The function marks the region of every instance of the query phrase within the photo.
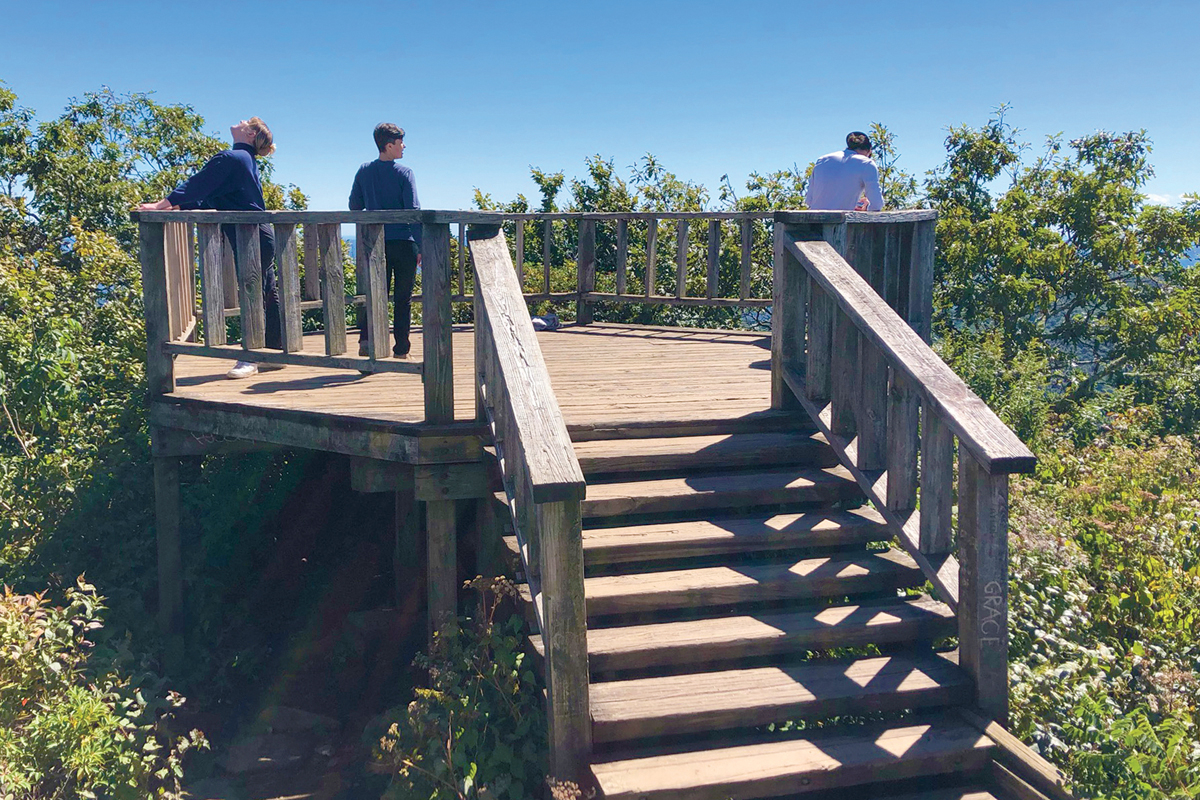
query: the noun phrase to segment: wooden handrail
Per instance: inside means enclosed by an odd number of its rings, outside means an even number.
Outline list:
[[[784,243],[789,252],[802,264],[809,274],[853,322],[859,332],[883,352],[891,366],[900,370],[909,378],[924,401],[932,405],[958,438],[991,474],[1032,472],[1036,464],[1036,457],[999,418],[873,290],[828,242],[800,241],[785,233]]]

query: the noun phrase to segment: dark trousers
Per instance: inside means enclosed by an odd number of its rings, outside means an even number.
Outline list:
[[[260,225],[259,237],[261,260],[261,272],[265,320],[265,347],[272,349],[282,350],[282,337],[279,296],[275,266],[275,243],[272,228]],[[231,225],[222,225],[222,232],[233,250],[237,276],[241,277],[241,266],[237,250],[235,228]]]
[[[385,245],[385,260],[386,266],[385,291],[389,285],[393,288],[394,316],[393,334],[395,342],[393,353],[398,356],[408,354],[411,346],[409,335],[411,324],[411,298],[416,275],[418,250],[416,243],[410,240],[386,240]],[[359,330],[359,341],[364,343],[368,339],[365,310],[359,306],[357,314]],[[365,293],[365,285],[360,285],[357,290]]]

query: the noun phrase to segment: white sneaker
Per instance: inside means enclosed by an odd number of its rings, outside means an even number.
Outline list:
[[[258,373],[259,369],[257,364],[251,362],[239,361],[226,374],[227,379],[241,379],[250,377]]]

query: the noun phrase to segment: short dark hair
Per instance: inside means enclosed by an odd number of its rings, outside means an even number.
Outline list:
[[[848,149],[858,151],[868,151],[872,149],[872,144],[868,135],[860,131],[856,131],[849,133],[846,137],[846,144]]]
[[[404,139],[405,133],[403,129],[392,123],[383,122],[377,125],[374,130],[373,135],[378,150],[382,152],[391,142]]]

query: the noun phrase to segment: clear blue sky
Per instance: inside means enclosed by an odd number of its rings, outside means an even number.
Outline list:
[[[579,175],[591,153],[614,159],[621,171],[650,151],[672,172],[713,189],[727,172],[739,190],[750,172],[800,166],[841,145],[845,132],[882,121],[897,135],[902,167],[919,174],[940,162],[947,126],[982,123],[1001,101],[1013,105],[1009,118],[1037,148],[1047,133],[1062,132],[1069,138],[1100,129],[1148,129],[1157,175],[1147,191],[1166,200],[1200,189],[1195,146],[1200,79],[1194,61],[1200,2],[878,2],[874,3],[740,2],[432,2],[351,3],[23,2],[3,3],[0,78],[43,120],[60,112],[67,99],[106,85],[119,92],[153,91],[158,102],[191,104],[223,138],[230,123],[257,113],[272,127],[278,147],[276,177],[309,193],[312,208],[343,208],[355,167],[374,156],[370,133],[376,121],[394,120],[407,130],[405,161],[414,169],[425,208],[469,208],[475,186],[504,201],[521,192],[536,198],[529,166]]]

